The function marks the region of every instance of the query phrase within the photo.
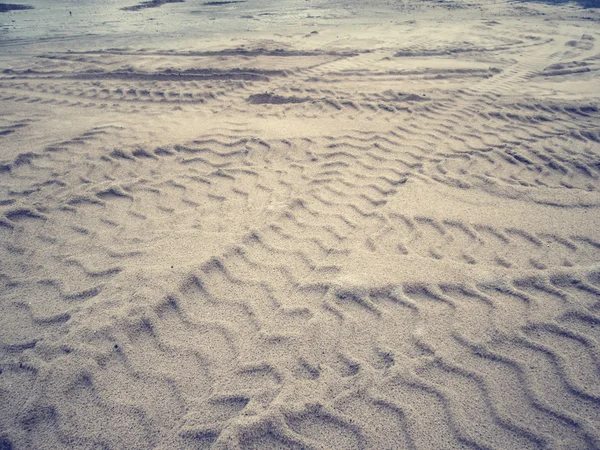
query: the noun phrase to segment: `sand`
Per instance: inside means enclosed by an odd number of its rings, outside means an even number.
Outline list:
[[[579,3],[553,4],[490,0],[337,2],[333,1],[159,2],[150,9],[136,1],[11,1],[34,8],[0,13],[0,449],[293,449],[600,449],[600,11]]]

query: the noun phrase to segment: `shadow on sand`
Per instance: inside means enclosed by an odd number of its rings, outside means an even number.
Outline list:
[[[584,8],[600,8],[600,0],[517,0],[520,2],[531,2],[551,4],[557,5],[561,5],[570,3],[574,3]]]
[[[33,7],[28,5],[14,4],[6,4],[2,3],[1,5],[0,3],[0,13],[2,12],[6,12],[16,10],[22,10],[33,9]]]

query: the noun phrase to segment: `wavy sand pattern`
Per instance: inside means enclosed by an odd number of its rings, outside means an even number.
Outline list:
[[[293,2],[275,5],[250,2],[160,2],[161,8],[139,7],[123,0],[97,10],[85,3],[51,11],[36,0],[33,9],[6,13],[0,45],[0,449],[198,449],[446,449],[600,449],[600,11],[571,4],[478,1],[373,3]]]

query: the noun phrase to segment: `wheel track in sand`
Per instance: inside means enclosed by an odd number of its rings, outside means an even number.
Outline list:
[[[14,415],[0,418],[26,445],[63,447],[73,443],[122,447],[189,446],[318,448],[322,435],[341,448],[383,448],[390,440],[405,448],[503,448],[510,447],[598,448],[599,302],[598,243],[593,236],[541,232],[489,223],[403,213],[393,209],[408,183],[471,183],[461,189],[482,189],[472,171],[506,186],[512,180],[526,190],[515,198],[527,201],[548,201],[532,193],[538,172],[528,170],[534,161],[546,171],[545,183],[559,190],[565,181],[582,190],[597,180],[597,134],[570,136],[568,124],[550,125],[519,107],[488,120],[506,128],[479,129],[468,121],[483,109],[496,110],[500,100],[542,66],[536,62],[515,68],[499,80],[492,78],[462,95],[464,110],[447,101],[385,133],[353,133],[297,139],[265,140],[243,129],[209,136],[168,148],[103,148],[101,133],[90,132],[36,154],[21,154],[3,164],[1,233],[41,237],[39,246],[50,251],[78,237],[85,253],[66,255],[60,262],[71,271],[35,267],[35,257],[16,239],[3,250],[17,254],[15,269],[6,269],[2,281],[13,290],[11,317],[31,324],[6,352],[13,359],[2,365],[3,382],[16,384],[29,394],[3,388]],[[120,275],[134,269],[126,261],[140,261],[141,232],[176,234],[194,226],[241,235],[189,272],[178,288],[156,286],[150,273],[135,286],[118,285]],[[369,289],[336,279],[357,250],[394,253],[399,263],[416,253],[419,259],[448,260],[456,267],[500,266],[506,275],[501,281],[460,282],[404,281]],[[596,117],[538,103],[529,105],[556,120],[569,120],[587,133]],[[202,207],[239,208],[253,227],[240,231],[224,217],[204,217]],[[32,184],[32,175],[42,171],[49,182],[58,159],[70,161],[73,174],[85,169],[84,179],[63,174],[59,183]],[[100,208],[109,237],[102,243],[85,223],[88,208]],[[123,262],[97,268],[91,249],[110,254],[112,239],[120,250],[109,259]],[[576,153],[570,160],[541,151],[547,143],[562,145]],[[60,334],[81,313],[95,316],[97,323]],[[166,230],[156,230],[153,216],[181,214]],[[32,283],[12,276],[25,261],[31,260]],[[41,326],[59,329],[44,341],[22,339],[39,332]],[[31,305],[19,299],[38,296],[44,301]],[[18,359],[27,350],[40,352],[41,356]],[[104,427],[117,423],[119,433],[104,433]],[[477,168],[492,160],[493,174]],[[122,311],[125,299],[141,300]],[[76,413],[91,409],[93,421]]]

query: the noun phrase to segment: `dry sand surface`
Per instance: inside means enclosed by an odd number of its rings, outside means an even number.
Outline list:
[[[229,2],[171,1],[136,4],[136,0],[11,0],[34,8],[0,13],[0,449],[270,449],[598,449],[600,439],[600,10],[573,3],[552,4],[482,0],[372,2],[303,0]]]

